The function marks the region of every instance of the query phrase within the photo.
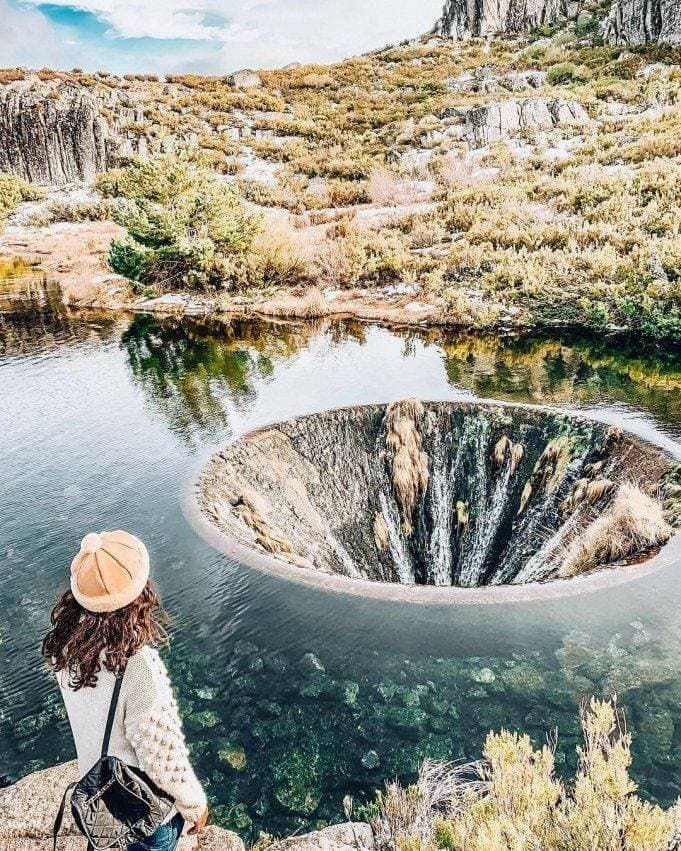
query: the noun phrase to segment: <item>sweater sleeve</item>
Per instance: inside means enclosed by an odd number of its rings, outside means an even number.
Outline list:
[[[178,710],[166,669],[156,650],[146,648],[130,660],[128,667],[134,667],[126,688],[127,693],[124,722],[126,736],[134,750],[141,769],[164,791],[173,798],[177,809],[186,821],[193,823],[201,816],[207,804],[206,797],[191,765]]]

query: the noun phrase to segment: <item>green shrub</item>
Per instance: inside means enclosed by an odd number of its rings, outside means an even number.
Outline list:
[[[578,66],[570,62],[565,62],[552,65],[547,72],[547,79],[549,83],[553,85],[572,84],[577,84],[587,82],[590,77],[588,69],[583,66]]]
[[[6,218],[16,207],[21,201],[38,200],[43,198],[45,193],[40,187],[34,186],[22,179],[18,177],[0,172],[0,221]]]
[[[260,217],[249,214],[234,190],[215,174],[189,161],[158,157],[108,174],[98,181],[99,189],[123,199],[115,218],[127,231],[127,241],[113,241],[109,259],[113,270],[141,283],[172,289],[216,287],[229,284],[229,275],[235,258],[245,255],[260,227]]]
[[[378,795],[375,808],[368,811],[378,851],[433,851],[592,851],[664,851],[672,847],[679,816],[677,807],[666,811],[639,798],[629,774],[631,763],[631,739],[613,702],[593,700],[581,710],[583,744],[577,748],[578,768],[574,781],[568,785],[555,776],[554,747],[550,744],[535,750],[528,736],[504,730],[487,735],[483,761],[467,766],[425,760],[417,784],[404,788],[392,782]]]
[[[139,282],[150,262],[151,254],[147,249],[132,242],[113,240],[110,246],[109,255],[109,264],[115,272],[135,282]]]

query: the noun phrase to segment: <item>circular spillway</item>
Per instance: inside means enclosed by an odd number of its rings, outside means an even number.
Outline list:
[[[595,587],[604,582],[604,567],[620,567],[620,574],[636,571],[670,539],[678,514],[678,467],[664,451],[615,427],[556,410],[497,404],[428,403],[409,398],[395,403],[326,411],[289,420],[246,434],[212,457],[200,476],[195,490],[203,522],[212,536],[248,564],[273,569],[295,578],[328,577],[327,587],[355,591],[382,586],[418,589],[416,599],[438,599],[437,591],[492,588],[527,592],[528,587],[565,586],[601,571]]]

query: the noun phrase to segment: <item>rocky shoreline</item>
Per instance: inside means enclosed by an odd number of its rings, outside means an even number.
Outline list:
[[[150,296],[135,294],[128,279],[112,273],[106,262],[110,240],[122,234],[122,229],[110,221],[109,222],[59,223],[47,227],[33,228],[20,223],[12,224],[0,234],[0,262],[13,263],[19,258],[26,263],[32,279],[40,273],[59,287],[64,304],[76,310],[102,310],[117,313],[151,313],[163,316],[194,316],[214,319],[250,316],[287,319],[348,318],[394,326],[453,326],[452,317],[414,284],[390,284],[369,288],[309,291],[296,287],[274,289],[265,293],[210,294],[197,292],[171,292]],[[518,330],[533,326],[530,318],[523,312],[511,309],[498,324],[500,330]]]
[[[0,851],[50,851],[52,847],[52,827],[64,790],[69,783],[77,779],[77,765],[74,761],[30,774],[13,785],[0,791]],[[266,847],[272,851],[370,851],[375,847],[369,825],[361,823],[345,823],[302,835],[273,841]],[[199,837],[183,836],[178,851],[245,851],[244,842],[236,833],[210,824]],[[85,851],[85,842],[67,815],[58,844],[59,851]]]

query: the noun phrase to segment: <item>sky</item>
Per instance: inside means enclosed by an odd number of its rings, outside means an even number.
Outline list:
[[[113,73],[180,73],[221,74],[242,68],[276,68],[293,61],[327,63],[425,33],[439,16],[443,0],[50,0],[0,0],[0,67],[26,66],[70,69],[76,66],[88,71],[106,70]]]

